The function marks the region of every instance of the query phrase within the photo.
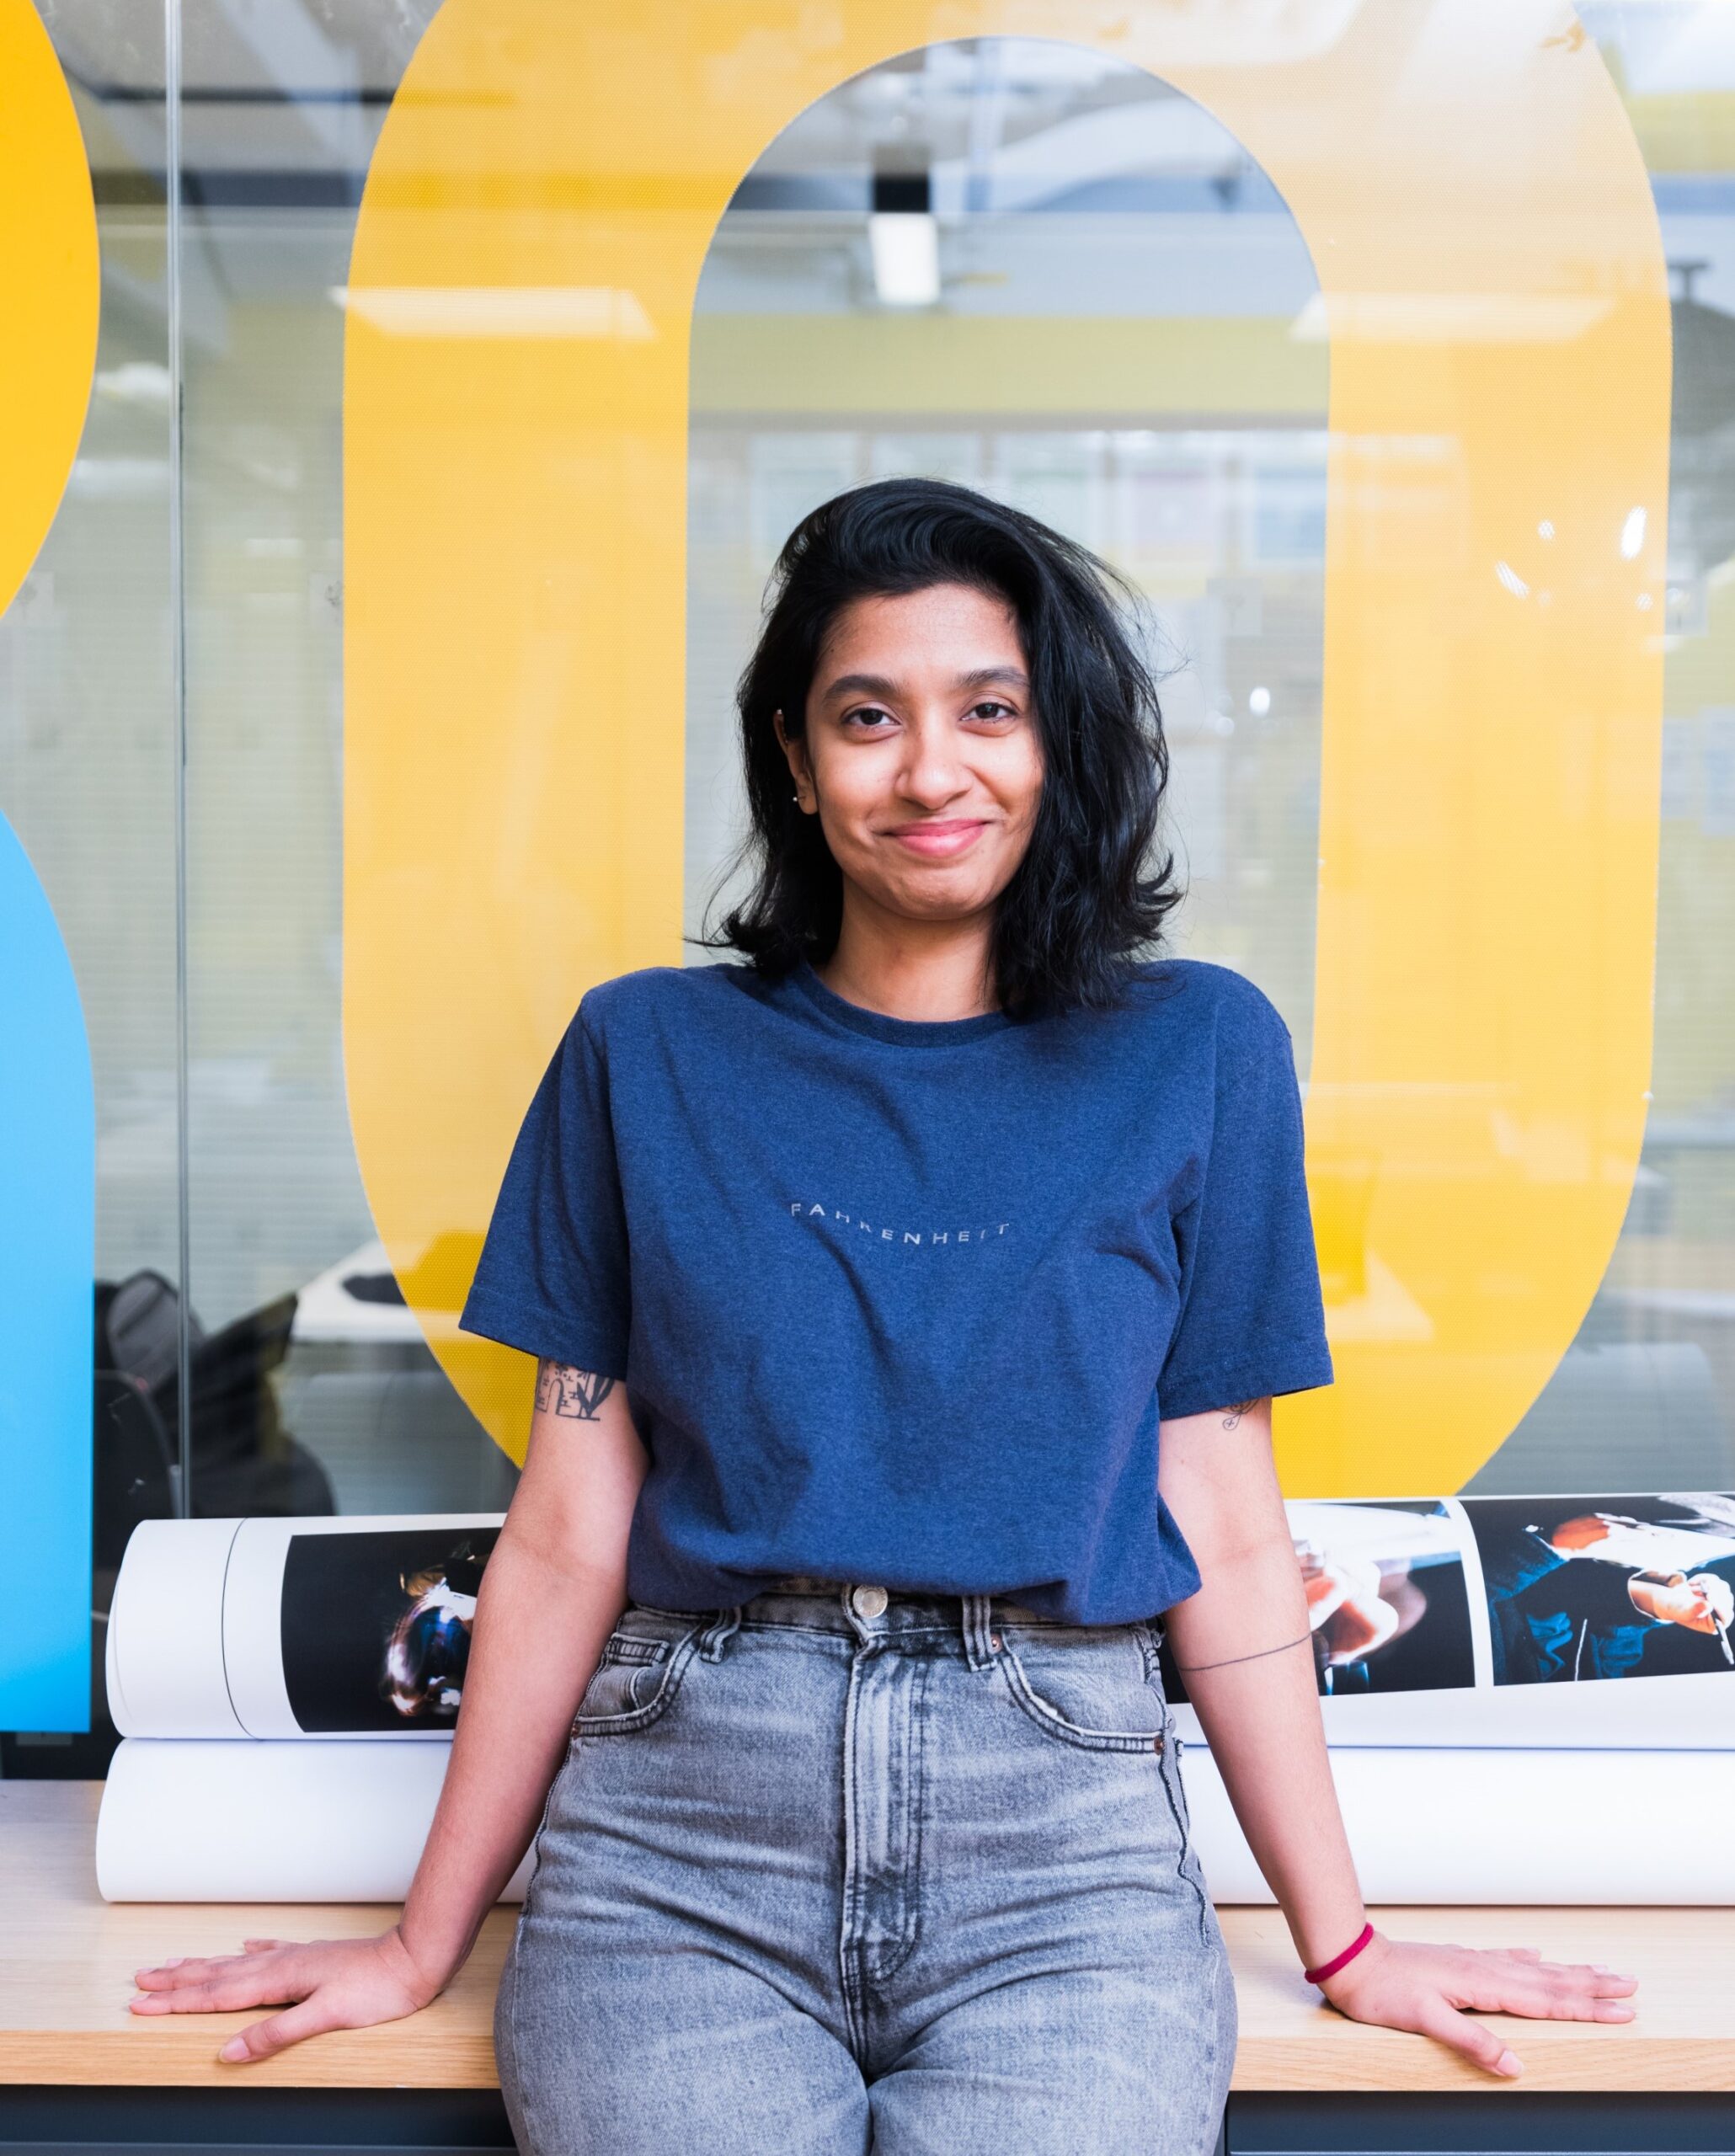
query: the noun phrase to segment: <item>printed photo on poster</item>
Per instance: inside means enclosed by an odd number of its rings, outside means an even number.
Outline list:
[[[1306,1597],[1320,1693],[1326,1695],[1439,1689],[1470,1686],[1476,1678],[1460,1519],[1440,1500],[1292,1502],[1287,1510]]]
[[[1735,1673],[1735,1497],[1726,1492],[1657,1495],[1466,1500],[1486,1582],[1495,1684],[1572,1683],[1642,1676]]]
[[[499,1534],[496,1529],[437,1527],[355,1533],[295,1534],[289,1540],[283,1575],[281,1624],[283,1673],[291,1707],[301,1728],[309,1735],[450,1728],[458,1712],[481,1575]]]
[[[1306,1598],[1318,1689],[1323,1696],[1424,1691],[1472,1686],[1476,1675],[1471,1601],[1464,1558],[1465,1530],[1456,1508],[1438,1499],[1381,1501],[1290,1501],[1286,1508]],[[1184,1687],[1166,1652],[1165,1678],[1172,1700],[1185,1700]]]

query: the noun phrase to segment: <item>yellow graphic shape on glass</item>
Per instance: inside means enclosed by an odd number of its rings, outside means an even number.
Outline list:
[[[95,365],[100,284],[97,226],[87,156],[71,96],[47,32],[30,0],[0,0],[0,613],[11,604],[36,557],[61,499],[83,427]]]
[[[1281,190],[1312,253],[1321,293],[1287,334],[1330,344],[1330,418],[1316,997],[1307,1110],[1310,1169],[1338,1381],[1278,1410],[1285,1486],[1316,1495],[1455,1489],[1512,1429],[1571,1341],[1603,1273],[1635,1177],[1650,1067],[1669,382],[1667,277],[1645,169],[1598,51],[1556,0],[1321,0],[1273,12],[1257,0],[813,0],[574,8],[565,0],[447,0],[417,51],[377,141],[346,289],[345,1037],[351,1117],[376,1220],[441,1363],[503,1447],[520,1452],[530,1406],[528,1359],[455,1333],[453,1318],[527,1097],[584,988],[627,968],[681,961],[686,477],[691,307],[707,243],[737,183],[793,117],[849,76],[929,41],[1006,33],[1090,45],[1161,76],[1227,125]],[[1156,323],[1147,405],[1170,409]]]

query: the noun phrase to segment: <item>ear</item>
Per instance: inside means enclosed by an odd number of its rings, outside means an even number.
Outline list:
[[[773,724],[777,740],[788,762],[797,795],[803,809],[809,808],[814,791],[804,738],[792,739],[787,732],[781,708],[773,713]]]

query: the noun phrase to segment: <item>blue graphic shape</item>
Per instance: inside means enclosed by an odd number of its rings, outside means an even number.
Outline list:
[[[0,1521],[8,1584],[0,1645],[0,1729],[79,1732],[89,1729],[92,1577],[94,1163],[93,1093],[88,1033],[70,959],[47,897],[18,838],[0,814]]]

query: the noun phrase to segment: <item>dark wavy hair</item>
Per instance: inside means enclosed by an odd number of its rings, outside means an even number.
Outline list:
[[[1156,683],[1133,631],[1144,606],[1134,587],[1092,552],[1024,513],[956,483],[901,477],[851,488],[813,510],[789,535],[774,566],[761,635],[735,691],[751,826],[737,861],[756,872],[753,889],[702,944],[744,953],[766,977],[783,975],[803,958],[821,963],[835,949],[841,921],[842,878],[819,825],[793,803],[788,766],[772,723],[780,709],[792,739],[803,729],[808,695],[831,624],[850,602],[959,583],[1001,600],[1014,611],[1030,675],[1045,773],[1028,849],[996,906],[990,962],[1001,1007],[1012,1017],[1114,1004],[1181,895],[1172,853],[1156,854],[1157,825],[1169,768]]]

